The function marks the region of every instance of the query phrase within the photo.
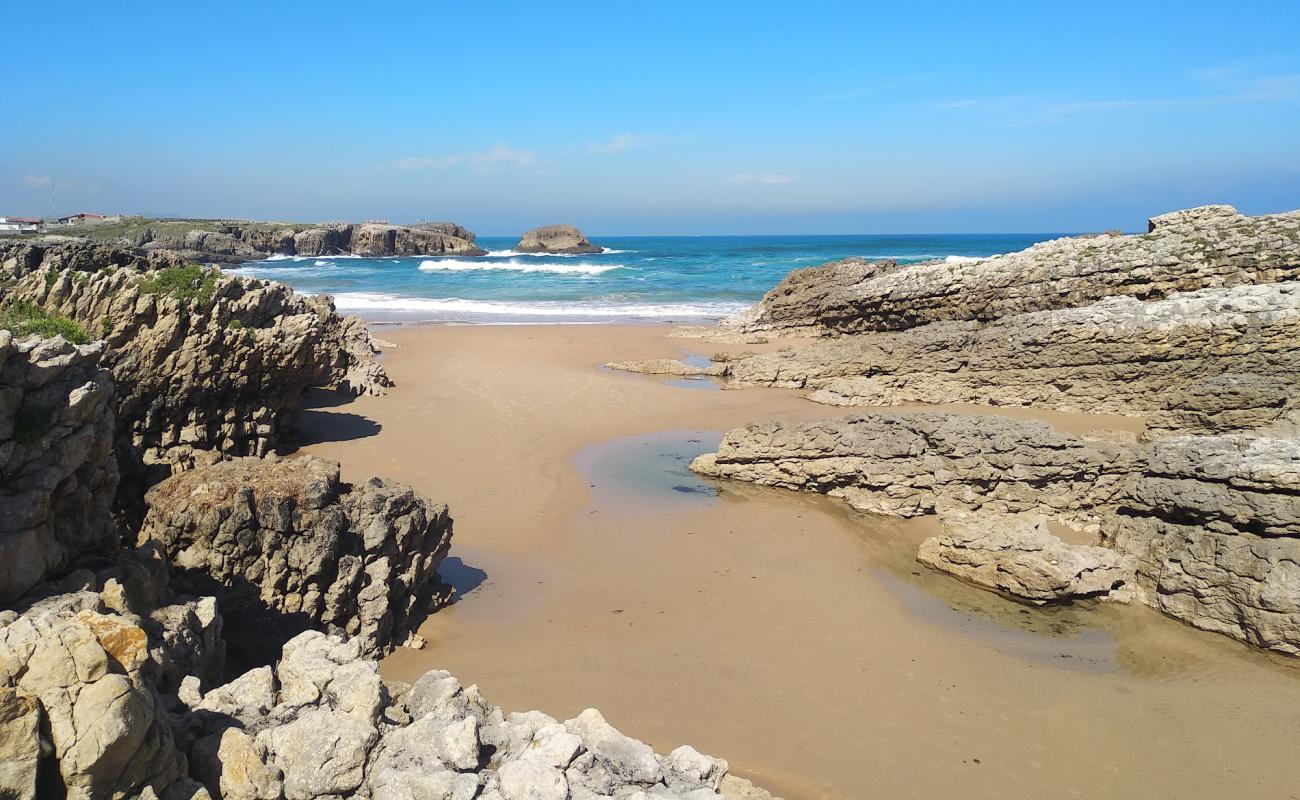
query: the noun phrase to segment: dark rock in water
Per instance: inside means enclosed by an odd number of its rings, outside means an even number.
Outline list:
[[[603,252],[604,248],[592,244],[581,231],[570,225],[548,225],[528,231],[524,234],[515,248],[518,252],[570,254],[593,254]]]

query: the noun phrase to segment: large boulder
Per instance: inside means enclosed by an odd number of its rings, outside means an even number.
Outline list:
[[[290,460],[238,459],[179,473],[158,484],[146,495],[148,510],[139,533],[140,541],[153,542],[177,571],[173,583],[192,594],[215,594],[227,624],[242,632],[231,644],[231,658],[243,666],[272,659],[283,641],[310,627],[351,636],[366,656],[384,655],[407,639],[427,613],[448,600],[448,589],[440,583],[436,569],[450,546],[453,525],[446,507],[418,496],[408,487],[374,478],[355,487],[340,482],[338,464],[310,457]]]
[[[570,225],[548,225],[525,232],[514,249],[519,252],[534,253],[578,254],[593,254],[603,252],[603,248],[592,244],[580,230]]]
[[[48,575],[62,571],[71,559],[84,553],[112,550],[119,543],[110,511],[119,473],[111,452],[114,437],[113,386],[108,371],[99,366],[105,343],[75,345],[59,337],[44,339],[35,335],[16,340],[9,331],[0,330],[0,591],[0,602],[11,601],[34,587]]]
[[[943,519],[943,535],[927,539],[920,545],[917,561],[971,583],[1035,605],[1064,602],[1079,599],[1124,599],[1134,578],[1135,559],[1107,548],[1088,545],[1067,544],[1049,531],[1045,518],[1040,515],[957,515]]]

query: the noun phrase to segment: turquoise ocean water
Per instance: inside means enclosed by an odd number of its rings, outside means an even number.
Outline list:
[[[479,245],[489,251],[489,256],[377,258],[343,257],[281,257],[239,265],[235,273],[284,282],[305,293],[334,295],[338,310],[380,321],[487,323],[588,322],[695,322],[715,319],[751,305],[791,270],[851,256],[894,258],[906,264],[931,259],[967,259],[1014,251],[1063,234],[965,234],[945,235],[591,237],[608,251],[598,255],[559,256],[518,254],[511,249],[517,238],[479,237]]]

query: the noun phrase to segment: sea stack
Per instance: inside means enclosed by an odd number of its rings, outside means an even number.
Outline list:
[[[524,233],[515,249],[519,252],[530,253],[581,254],[592,254],[604,252],[604,248],[592,244],[580,230],[573,226],[560,224],[540,227]]]

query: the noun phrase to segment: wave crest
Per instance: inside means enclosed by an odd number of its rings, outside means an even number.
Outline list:
[[[418,268],[422,271],[512,271],[528,273],[582,274],[592,275],[626,267],[622,264],[596,264],[584,262],[570,264],[566,263],[556,264],[539,263],[529,264],[512,259],[506,262],[498,262],[474,260],[445,259],[421,261]]]

